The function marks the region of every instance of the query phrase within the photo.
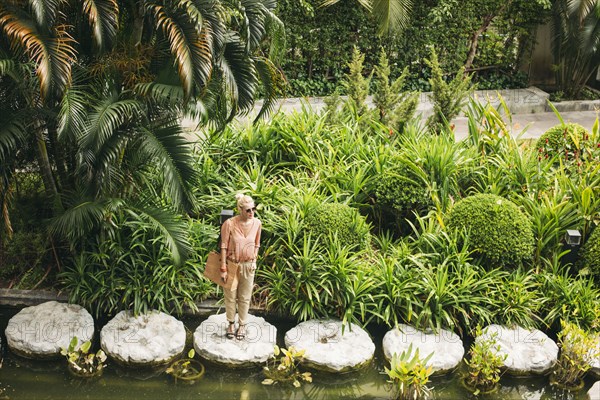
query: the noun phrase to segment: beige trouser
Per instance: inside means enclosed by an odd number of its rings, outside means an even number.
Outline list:
[[[228,289],[224,289],[224,293],[226,313],[226,317],[228,321],[235,321],[236,305],[237,305],[239,324],[244,325],[247,317],[251,299],[256,263],[252,262],[242,262],[238,264],[238,270],[237,274],[238,284],[237,288],[233,290]]]

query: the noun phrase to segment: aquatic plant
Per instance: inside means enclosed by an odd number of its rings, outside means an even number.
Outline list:
[[[68,348],[61,348],[61,354],[67,358],[69,369],[75,375],[82,377],[88,377],[99,376],[102,372],[106,364],[104,364],[107,358],[103,350],[99,349],[96,353],[90,353],[91,345],[91,341],[87,341],[79,345],[78,343],[78,339],[75,335],[71,340]]]
[[[559,385],[572,390],[578,390],[583,383],[583,377],[591,367],[592,361],[600,356],[600,349],[598,348],[596,335],[584,330],[575,324],[561,320],[561,325],[562,329],[558,336],[558,342],[560,349],[560,353],[556,364],[552,372],[550,380],[552,384]]]
[[[386,366],[385,371],[393,385],[395,399],[400,400],[411,400],[424,399],[428,397],[430,393],[430,389],[427,385],[429,378],[433,371],[432,366],[427,367],[427,363],[433,355],[433,352],[423,359],[420,357],[418,348],[413,352],[412,342],[408,348],[399,355],[394,353],[391,360],[389,370]]]
[[[182,358],[175,361],[165,370],[166,373],[173,376],[176,382],[180,380],[191,384],[195,383],[202,378],[205,372],[205,367],[198,361],[194,359],[195,351],[192,347],[187,354],[187,357]]]
[[[304,350],[297,351],[293,346],[288,349],[281,348],[276,345],[274,347],[274,356],[267,361],[267,365],[263,368],[263,372],[266,378],[261,383],[265,385],[271,385],[279,383],[284,384],[291,384],[295,387],[301,387],[301,381],[310,383],[312,380],[311,372],[299,372],[298,366],[304,355]],[[279,359],[276,358],[281,355]]]
[[[476,332],[477,339],[471,347],[469,352],[470,360],[465,360],[468,370],[463,379],[465,386],[476,395],[483,393],[488,393],[497,389],[501,374],[501,367],[508,354],[500,355],[499,353],[500,347],[497,343],[498,332],[494,332],[484,337],[481,337],[482,331],[480,327],[477,327]]]

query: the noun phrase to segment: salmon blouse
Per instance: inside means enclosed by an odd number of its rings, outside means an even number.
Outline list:
[[[237,262],[242,262],[255,261],[258,248],[260,247],[260,240],[262,224],[260,220],[256,218],[251,219],[252,223],[250,227],[247,235],[245,235],[238,217],[237,216],[227,220],[222,226],[221,231],[221,251],[225,250],[227,255],[227,259]]]

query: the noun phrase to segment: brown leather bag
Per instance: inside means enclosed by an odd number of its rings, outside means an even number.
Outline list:
[[[228,277],[226,282],[223,282],[220,275],[221,259],[221,255],[215,251],[211,251],[208,255],[205,268],[204,275],[206,277],[210,280],[226,289],[236,290],[238,283],[237,275],[238,264],[231,261],[227,260]]]

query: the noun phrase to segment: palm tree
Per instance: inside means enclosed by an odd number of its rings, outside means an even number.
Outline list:
[[[556,78],[558,89],[562,91],[570,98],[576,97],[583,88],[600,64],[600,0],[556,0],[553,5],[553,48],[555,59]]]
[[[394,31],[402,30],[407,27],[410,20],[410,14],[412,10],[412,0],[358,0],[360,5],[371,12],[375,19],[378,29],[378,34],[381,35]],[[340,1],[341,0],[323,0],[320,6],[328,7]]]
[[[16,0],[4,0],[0,5],[0,128],[0,164],[17,168],[18,148],[25,143],[36,150],[36,159],[50,203],[55,205],[52,232],[69,240],[72,246],[80,245],[87,235],[105,226],[115,209],[126,210],[154,224],[163,234],[176,262],[181,262],[189,249],[183,228],[175,213],[194,207],[190,192],[194,175],[190,148],[178,123],[183,112],[196,113],[205,121],[222,126],[236,115],[250,110],[261,84],[266,98],[260,116],[273,105],[278,71],[261,49],[268,32],[282,25],[274,14],[275,2],[270,0]],[[149,180],[159,176],[159,190]]]

